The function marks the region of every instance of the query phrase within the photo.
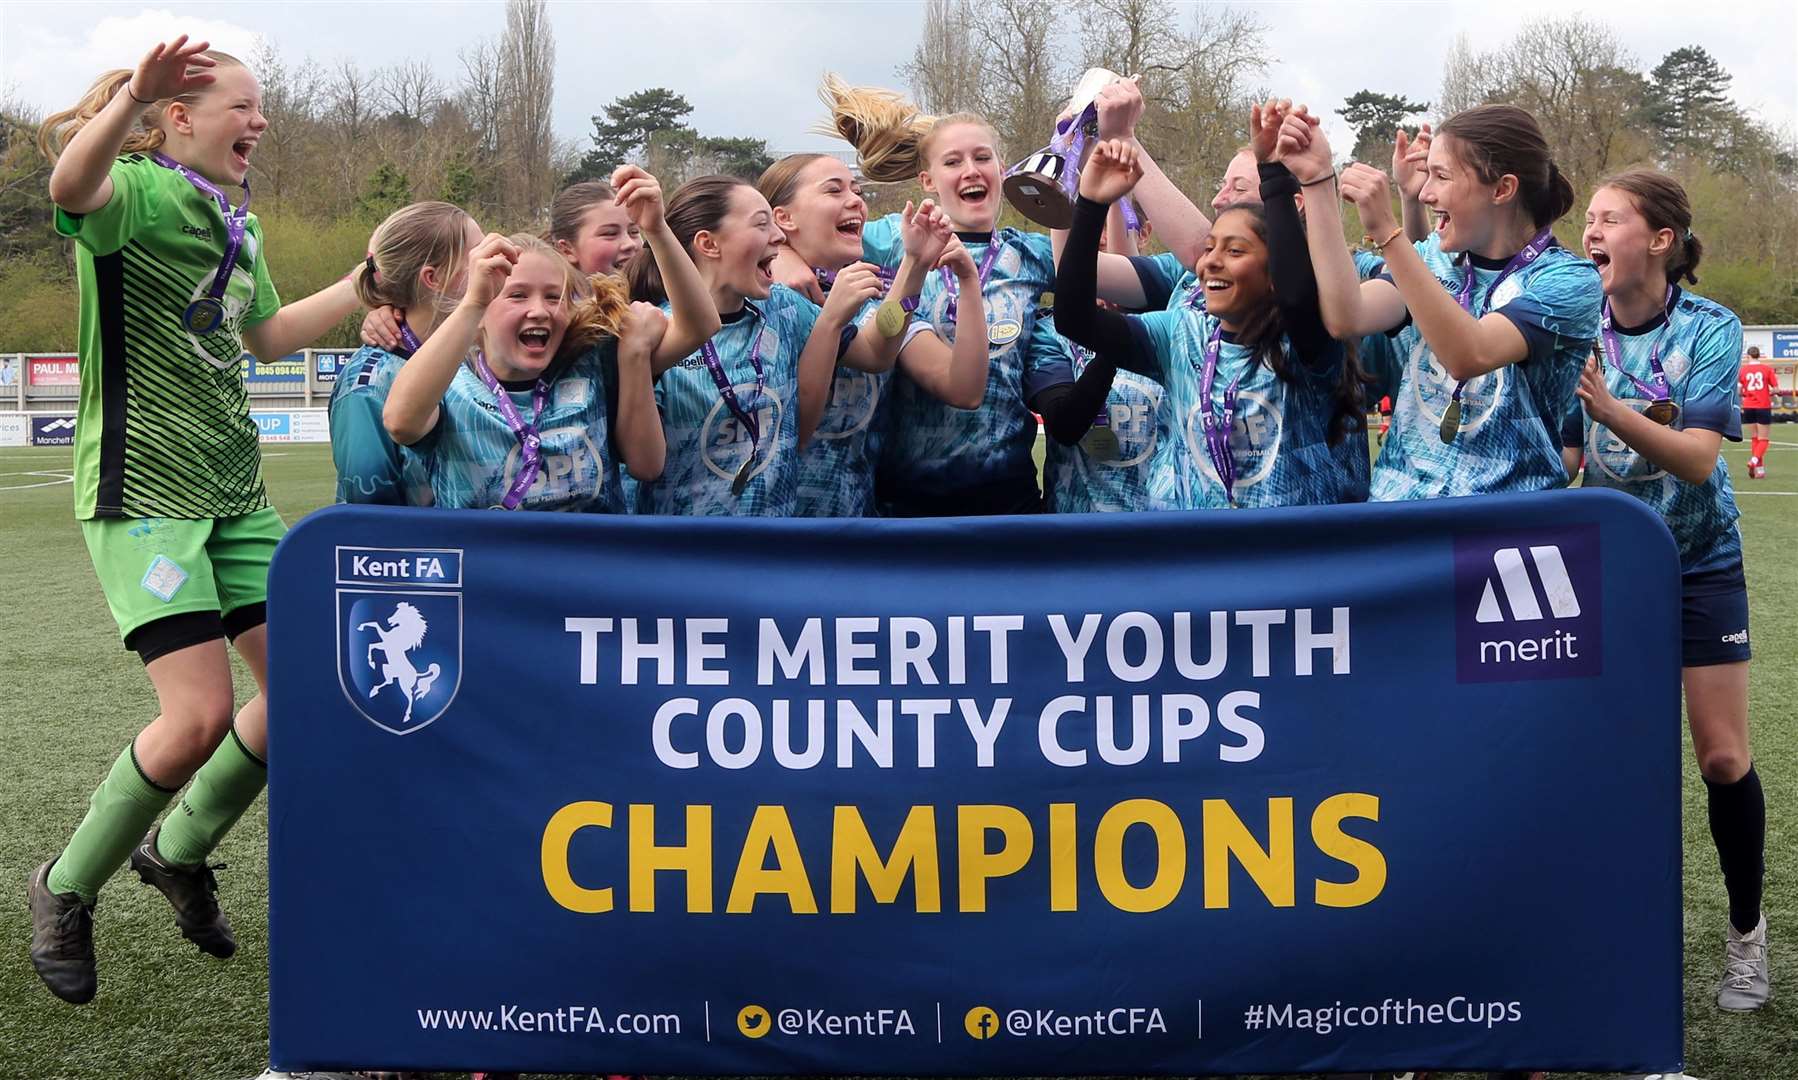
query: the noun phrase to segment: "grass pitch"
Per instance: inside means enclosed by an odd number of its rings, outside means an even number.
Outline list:
[[[92,1005],[76,1008],[57,1001],[41,986],[29,963],[24,881],[35,867],[59,849],[84,812],[86,799],[119,752],[156,710],[153,693],[137,659],[121,648],[71,511],[68,450],[0,450],[0,842],[0,1080],[240,1080],[262,1071],[267,1058],[266,818],[260,801],[221,845],[221,901],[234,923],[241,948],[228,964],[205,957],[178,936],[162,897],[122,874],[102,894],[95,921],[102,990]],[[1768,798],[1767,901],[1775,995],[1770,1006],[1750,1016],[1719,1013],[1713,1002],[1721,961],[1726,902],[1706,819],[1704,787],[1688,754],[1684,790],[1687,1072],[1707,1080],[1791,1080],[1798,1075],[1798,810],[1798,734],[1792,721],[1798,670],[1798,442],[1774,445],[1768,480],[1746,481],[1745,447],[1725,447],[1741,503],[1755,651],[1751,708],[1755,754]],[[333,500],[334,478],[327,446],[286,445],[266,447],[266,476],[276,507],[289,523]],[[1604,970],[1568,970],[1562,974],[1601,996],[1611,990]],[[1606,934],[1606,912],[1592,911],[1590,932]],[[240,666],[239,687],[251,685]]]

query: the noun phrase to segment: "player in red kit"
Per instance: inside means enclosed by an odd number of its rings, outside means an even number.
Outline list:
[[[1772,418],[1772,394],[1780,389],[1775,370],[1761,358],[1759,346],[1750,346],[1741,367],[1739,376],[1742,404],[1742,422],[1750,428],[1751,440],[1751,452],[1748,467],[1749,479],[1765,478],[1765,455],[1770,443],[1770,426]]]

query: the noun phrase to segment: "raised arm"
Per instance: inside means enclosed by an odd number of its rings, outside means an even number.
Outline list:
[[[395,376],[383,410],[383,422],[395,443],[412,446],[437,426],[442,399],[476,339],[485,310],[503,288],[519,255],[517,248],[502,235],[489,233],[470,255],[467,289],[456,309],[438,326]]]
[[[845,330],[851,325],[856,314],[868,300],[880,294],[882,286],[875,268],[871,264],[857,263],[839,272],[802,351],[798,365],[799,443],[802,447],[808,443],[828,404],[836,365],[846,350]]]
[[[201,53],[210,47],[208,41],[189,42],[185,34],[171,42],[157,45],[142,59],[129,79],[95,117],[73,136],[57,158],[49,180],[49,195],[56,205],[71,214],[86,214],[107,205],[114,189],[109,173],[125,142],[144,110],[156,102],[208,86],[217,79],[209,70],[216,62]]]
[[[937,264],[950,269],[958,281],[955,343],[950,346],[928,328],[907,338],[898,360],[908,376],[924,390],[946,404],[962,410],[975,410],[983,403],[987,385],[990,351],[978,270],[971,255],[957,237],[951,236]]]
[[[1333,161],[1327,140],[1317,122],[1297,111],[1284,116],[1274,156],[1294,175],[1306,198],[1305,228],[1311,265],[1317,281],[1317,294],[1322,320],[1331,338],[1345,340],[1393,328],[1402,322],[1406,310],[1397,290],[1390,283],[1379,281],[1361,282],[1345,242],[1339,204],[1332,191]],[[1386,241],[1382,249],[1396,249],[1397,234],[1381,233],[1374,239]]]
[[[948,242],[954,238],[953,224],[931,200],[925,200],[915,211],[909,200],[901,212],[901,230],[905,252],[886,294],[885,301],[892,304],[915,303]],[[878,317],[863,320],[853,341],[840,359],[844,366],[872,373],[886,372],[893,367],[908,338],[901,332],[889,337],[880,330],[880,321]],[[876,269],[870,264],[855,264],[870,270]]]
[[[1476,320],[1440,283],[1414,247],[1404,242],[1387,242],[1402,233],[1392,214],[1388,179],[1383,172],[1361,163],[1345,169],[1341,180],[1344,198],[1354,203],[1386,261],[1386,266],[1403,304],[1443,369],[1457,381],[1474,378],[1527,358],[1529,342],[1516,324],[1502,314],[1490,313]],[[1381,283],[1370,281],[1364,289]],[[1324,314],[1329,322],[1328,305]]]
[[[715,305],[694,264],[665,219],[663,194],[656,178],[634,165],[620,166],[611,177],[617,204],[624,207],[642,234],[655,259],[670,306],[669,325],[650,361],[656,375],[676,364],[717,333],[722,324]]]
[[[1395,133],[1395,146],[1392,160],[1393,174],[1400,192],[1402,217],[1405,236],[1412,241],[1425,241],[1432,232],[1427,209],[1420,201],[1420,193],[1427,176],[1427,157],[1433,138],[1430,124],[1423,123],[1415,139],[1401,127]]]
[[[659,478],[665,466],[666,442],[660,415],[655,403],[650,363],[654,349],[666,332],[669,322],[655,305],[639,301],[631,303],[631,311],[621,331],[617,346],[618,388],[617,398],[618,412],[612,425],[612,434],[619,454],[632,477],[648,483]]]

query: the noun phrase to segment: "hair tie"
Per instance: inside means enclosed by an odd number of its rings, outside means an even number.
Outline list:
[[[368,277],[372,281],[378,280],[378,271],[372,253],[368,253],[365,259]]]
[[[1691,227],[1686,227],[1684,234],[1684,241],[1688,243],[1694,241],[1694,235]]]

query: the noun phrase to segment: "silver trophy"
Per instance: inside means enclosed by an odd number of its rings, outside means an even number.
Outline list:
[[[1087,145],[1097,134],[1096,98],[1105,87],[1123,78],[1104,68],[1090,68],[1080,79],[1069,102],[1067,113],[1072,119],[1062,122],[1049,145],[1025,158],[1010,170],[1003,182],[1003,193],[1014,208],[1033,222],[1051,229],[1066,229],[1071,225],[1080,159]]]

